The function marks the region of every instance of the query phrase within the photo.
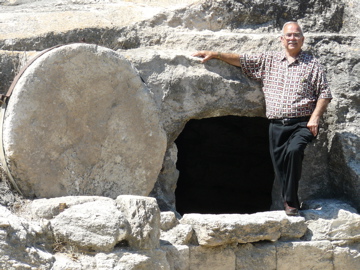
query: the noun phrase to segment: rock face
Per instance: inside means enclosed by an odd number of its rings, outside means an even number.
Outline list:
[[[56,48],[39,57],[33,64],[29,66],[17,82],[7,108],[4,124],[4,147],[10,169],[25,196],[50,197],[69,195],[103,195],[115,198],[120,194],[148,195],[153,187],[161,167],[166,146],[166,137],[159,122],[158,111],[149,91],[142,82],[136,70],[119,54],[111,50],[93,45],[81,44],[75,44]]]

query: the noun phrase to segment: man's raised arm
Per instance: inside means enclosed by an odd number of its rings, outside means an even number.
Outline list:
[[[240,55],[238,54],[227,53],[223,53],[211,51],[199,51],[195,53],[191,56],[203,58],[201,62],[204,63],[209,60],[212,59],[218,59],[223,61],[229,64],[236,66],[240,66]]]

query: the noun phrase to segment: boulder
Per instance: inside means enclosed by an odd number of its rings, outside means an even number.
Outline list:
[[[54,235],[55,241],[66,246],[74,246],[80,250],[103,252],[107,252],[111,251],[117,243],[128,238],[130,231],[130,227],[128,222],[117,208],[114,201],[111,202],[99,200],[94,202],[89,202],[73,206],[66,209],[50,221]]]
[[[3,131],[5,153],[12,175],[25,196],[45,198],[70,195],[100,195],[115,198],[121,194],[148,195],[153,188],[161,167],[166,147],[166,138],[159,121],[158,112],[150,92],[143,83],[139,75],[129,62],[118,53],[106,48],[85,44],[73,44],[53,49],[40,57],[28,67],[17,82],[7,108]]]

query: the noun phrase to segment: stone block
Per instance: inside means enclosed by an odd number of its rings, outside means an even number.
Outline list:
[[[85,254],[76,254],[76,257],[72,257],[66,254],[62,254],[60,253],[56,254],[56,261],[51,269],[56,270],[97,270],[111,270],[115,269],[124,270],[171,270],[166,257],[166,252],[162,250],[144,251],[125,250],[119,249],[109,253],[98,253],[93,256]]]
[[[165,246],[161,246],[161,249],[166,252],[166,257],[171,269],[174,270],[189,270],[190,265],[189,264],[189,247],[184,245],[163,245]]]
[[[122,214],[117,208],[114,201],[111,202],[98,200],[100,201],[90,202],[79,205],[72,206],[62,212],[50,221],[55,238],[58,242],[67,246],[73,246],[79,250],[103,252],[110,252],[118,242],[127,239],[130,232],[130,228],[129,224]]]
[[[190,246],[190,258],[189,263],[190,265],[189,270],[235,270],[236,258],[235,254],[233,250],[229,248],[219,247],[210,247],[194,246]]]
[[[166,231],[170,230],[171,229],[176,226],[179,222],[176,217],[175,213],[170,211],[166,212],[161,212],[160,215],[160,226],[161,230]]]
[[[117,251],[112,254],[96,254],[97,267],[96,269],[113,269],[136,270],[145,270],[149,269],[154,270],[170,270],[170,267],[166,257],[166,252],[160,249],[154,249],[156,250],[146,251],[122,250]],[[109,260],[111,263],[110,267],[105,265],[109,264]],[[101,267],[101,264],[105,266],[105,267]]]
[[[360,263],[360,244],[358,243],[351,243],[339,246],[335,246],[334,249],[334,270],[351,269],[359,269]]]
[[[243,243],[256,242],[266,240],[275,241],[279,239],[282,235],[286,238],[299,238],[305,233],[306,227],[304,224],[304,218],[300,217],[288,217],[282,212],[265,212],[248,215],[232,214],[221,214],[217,215],[203,214],[185,214],[180,221],[181,224],[187,224],[192,226],[195,232],[199,244],[205,246],[216,246],[234,243]]]
[[[117,197],[116,201],[118,209],[122,212],[127,219],[130,225],[130,234],[127,240],[129,241],[130,247],[134,248],[143,249],[151,249],[159,247],[160,229],[160,211],[155,198],[136,196],[126,195],[122,195]]]
[[[75,205],[78,205],[89,202],[102,201],[106,201],[112,204],[114,203],[114,200],[110,198],[97,196],[63,196],[65,197],[60,197],[48,199],[38,199],[28,202],[30,203],[23,208],[28,209],[31,214],[31,218],[36,219],[51,219],[60,213],[61,213],[60,206],[62,204],[64,208],[63,210]]]
[[[164,244],[169,243],[176,245],[184,245],[189,244],[193,235],[193,229],[191,225],[184,224],[180,224],[175,227],[167,231],[161,231],[160,239]]]
[[[288,269],[297,270],[311,269],[316,270],[333,270],[333,249],[332,245],[330,241],[312,241],[310,242],[278,242],[275,244],[276,248],[277,260],[277,264],[276,269],[279,270],[290,270]]]
[[[276,270],[276,251],[275,244],[271,243],[267,243],[263,242],[264,243],[259,243],[251,244],[251,243],[239,245],[235,252],[236,258],[236,270]]]

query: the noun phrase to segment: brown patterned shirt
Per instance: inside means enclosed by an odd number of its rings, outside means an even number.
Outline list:
[[[289,64],[285,56],[285,52],[267,52],[255,55],[242,55],[240,58],[241,67],[244,73],[251,78],[261,80],[263,84],[263,91],[265,96],[266,108],[266,116],[270,119],[292,118],[297,117],[310,116],[314,110],[318,99],[327,98],[331,99],[332,97],[322,66],[312,55],[302,51],[293,63]]]

